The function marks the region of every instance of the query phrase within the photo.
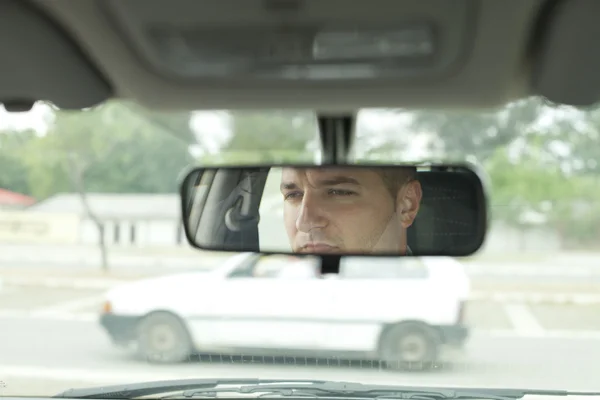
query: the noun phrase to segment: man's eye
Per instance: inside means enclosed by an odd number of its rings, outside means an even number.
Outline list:
[[[302,196],[302,193],[300,192],[291,192],[284,194],[284,200],[292,199],[297,198]]]
[[[355,192],[347,190],[337,189],[331,189],[327,192],[331,195],[336,196],[351,196],[356,194]]]

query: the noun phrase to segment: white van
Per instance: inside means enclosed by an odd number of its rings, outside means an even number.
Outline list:
[[[233,256],[217,269],[207,272],[195,272],[148,279],[121,286],[108,292],[101,323],[116,344],[135,343],[143,357],[154,361],[175,362],[184,360],[192,353],[202,353],[311,356],[382,360],[390,367],[404,368],[408,365],[426,367],[436,362],[453,360],[443,356],[447,349],[461,348],[468,336],[468,329],[463,323],[463,312],[469,289],[468,280],[462,266],[452,258],[409,258],[359,257],[342,259],[339,275],[327,277],[318,276],[318,258],[245,253]]]

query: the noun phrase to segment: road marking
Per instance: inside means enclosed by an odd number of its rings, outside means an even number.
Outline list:
[[[594,293],[550,293],[528,292],[484,292],[472,291],[469,296],[469,301],[490,301],[500,303],[517,303],[540,304],[558,304],[565,305],[569,304],[576,305],[593,305],[600,304],[600,294]]]
[[[556,330],[546,330],[542,333],[537,334],[530,333],[526,336],[524,336],[515,330],[492,330],[474,329],[472,332],[471,337],[479,338],[483,339],[492,338],[521,339],[554,339],[577,340],[600,340],[600,330],[596,331]]]
[[[23,310],[8,310],[0,310],[0,318],[21,319],[49,320],[54,321],[64,321],[87,322],[93,322],[98,321],[99,315],[95,313],[88,313],[58,312],[43,314],[36,314],[35,311]]]
[[[554,277],[563,278],[567,277],[578,278],[587,278],[600,275],[600,273],[596,268],[591,266],[587,267],[555,266],[549,266],[545,265],[541,266],[515,265],[484,266],[468,263],[463,264],[469,275],[476,276],[489,276],[512,277],[516,276],[527,277]]]
[[[55,288],[56,289],[62,288],[71,289],[109,289],[126,283],[133,282],[133,280],[105,279],[97,279],[91,278],[87,279],[51,278],[42,278],[38,279],[34,278],[14,277],[12,278],[3,278],[4,284],[6,286],[33,287]]]
[[[32,316],[39,316],[68,313],[79,310],[86,307],[95,306],[99,309],[101,304],[104,299],[104,296],[90,296],[92,297],[87,297],[69,301],[60,303],[52,306],[42,308],[32,312]]]
[[[516,332],[525,337],[530,336],[544,336],[545,330],[540,324],[534,316],[527,305],[514,303],[505,305],[504,309]]]

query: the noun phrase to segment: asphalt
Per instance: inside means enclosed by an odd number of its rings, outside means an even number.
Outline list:
[[[467,349],[468,354],[465,360],[452,366],[448,365],[437,371],[422,373],[401,373],[386,371],[375,365],[351,365],[342,361],[332,362],[320,361],[320,365],[306,365],[305,360],[265,361],[256,356],[253,360],[236,359],[232,360],[195,361],[173,366],[158,366],[145,364],[126,352],[112,348],[94,322],[76,322],[14,319],[6,318],[0,321],[5,326],[3,343],[0,347],[3,380],[5,384],[4,395],[51,395],[71,387],[81,387],[151,380],[186,378],[228,378],[232,377],[318,379],[345,380],[372,383],[449,386],[494,387],[517,387],[582,390],[597,390],[597,360],[600,355],[599,339],[593,339],[498,337],[482,334],[472,338]]]
[[[327,379],[382,383],[446,386],[508,387],[584,390],[600,389],[597,378],[600,356],[600,305],[534,305],[485,301],[471,301],[465,317],[474,332],[468,344],[464,357],[428,373],[404,373],[388,371],[373,363],[352,363],[342,360],[270,359],[208,356],[179,365],[163,366],[151,365],[137,359],[129,352],[114,348],[97,322],[97,313],[101,303],[102,291],[22,288],[13,287],[0,293],[0,379],[5,387],[0,387],[0,395],[52,395],[69,388],[162,379],[243,377]]]
[[[97,320],[104,290],[117,281],[135,279],[143,276],[214,267],[230,254],[196,253],[187,249],[181,252],[112,249],[110,274],[100,272],[92,250],[81,248],[72,249],[32,246],[28,248],[1,245],[0,250],[0,278],[7,282],[16,277],[15,284],[0,285],[0,396],[21,396],[52,395],[69,388],[162,379],[243,377],[328,379],[380,383],[446,386],[507,387],[584,390],[600,390],[597,377],[600,364],[600,269],[593,254],[568,266],[569,256],[557,257],[553,260],[521,262],[479,260],[465,264],[474,290],[488,295],[471,298],[466,311],[466,318],[474,333],[468,344],[464,358],[427,373],[402,373],[383,370],[381,366],[365,363],[351,365],[343,360],[316,360],[290,359],[273,361],[261,359],[206,357],[179,365],[161,366],[146,364],[125,351],[114,348],[98,324]],[[76,284],[71,279],[86,280],[93,284]],[[41,283],[30,284],[41,276],[49,278]],[[584,300],[572,302],[574,296]]]

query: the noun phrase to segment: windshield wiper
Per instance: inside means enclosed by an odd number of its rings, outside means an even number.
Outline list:
[[[320,381],[304,380],[291,380],[287,381],[279,379],[270,380],[258,379],[234,379],[179,379],[173,380],[145,382],[130,384],[95,387],[79,389],[70,389],[52,397],[65,398],[96,399],[114,398],[117,399],[130,399],[145,396],[165,393],[179,391],[210,389],[215,390],[218,386],[225,385],[247,385],[276,384],[284,382],[301,383],[311,383]]]
[[[600,392],[573,392],[561,390],[538,390],[516,389],[419,387],[412,386],[376,385],[346,382],[307,380],[259,379],[188,379],[178,380],[159,381],[81,389],[71,389],[53,397],[89,399],[130,399],[145,396],[179,392],[162,398],[216,397],[219,393],[260,394],[260,398],[268,395],[328,398],[395,399],[428,400],[457,399],[516,400],[528,395],[567,396],[571,395],[590,396],[599,396]]]

